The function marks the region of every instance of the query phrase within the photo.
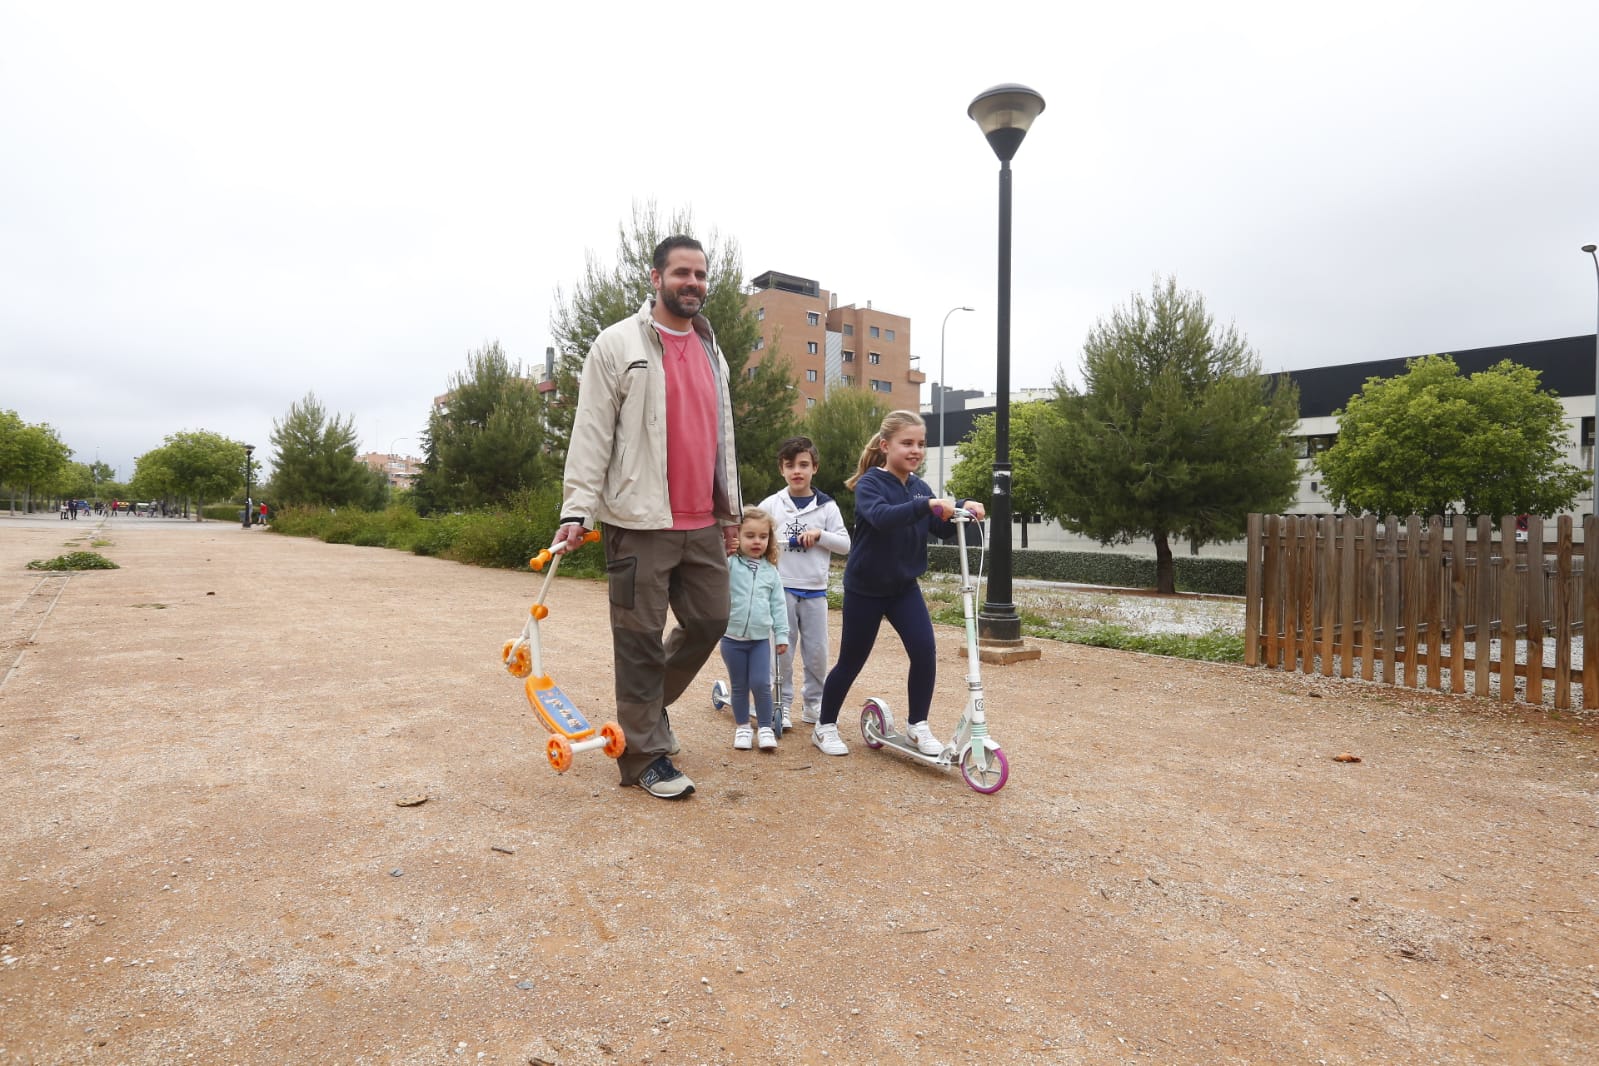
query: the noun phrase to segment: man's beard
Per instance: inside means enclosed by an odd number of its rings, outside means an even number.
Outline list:
[[[663,288],[660,294],[660,299],[665,306],[674,316],[685,319],[692,319],[703,308],[703,298],[696,294],[692,294],[688,297],[695,302],[695,306],[691,308],[686,305],[678,295],[668,291]]]

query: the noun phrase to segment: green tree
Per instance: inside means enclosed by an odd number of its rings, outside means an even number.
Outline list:
[[[1171,539],[1180,536],[1193,546],[1242,537],[1249,512],[1279,510],[1294,498],[1297,468],[1291,433],[1298,419],[1297,389],[1284,377],[1269,380],[1260,373],[1260,359],[1233,325],[1217,329],[1198,292],[1177,290],[1175,278],[1156,281],[1148,298],[1138,294],[1091,329],[1083,351],[1084,388],[1079,391],[1057,378],[1056,418],[1039,427],[1039,470],[1049,512],[1069,529],[1111,544],[1148,536],[1156,546],[1157,590],[1175,592]]]
[[[1431,355],[1408,361],[1406,373],[1390,379],[1371,378],[1337,415],[1339,422],[1337,442],[1315,460],[1327,496],[1335,506],[1357,513],[1438,515],[1455,507],[1468,516],[1532,513],[1546,515],[1569,509],[1588,484],[1587,473],[1564,459],[1566,429],[1564,413],[1556,395],[1538,389],[1539,372],[1506,361],[1465,378],[1449,355]]]
[[[363,505],[371,498],[372,471],[357,458],[359,439],[352,416],[330,415],[311,391],[302,400],[292,403],[281,422],[275,419],[269,439],[275,451],[272,478],[262,486],[262,495],[282,505],[328,507]]]
[[[549,412],[550,451],[559,469],[564,463],[578,376],[584,358],[602,329],[636,312],[653,293],[649,278],[654,248],[667,236],[680,233],[696,235],[706,249],[709,277],[704,311],[729,367],[731,400],[736,424],[735,436],[741,477],[751,485],[767,484],[779,442],[794,433],[794,381],[788,361],[775,345],[766,360],[750,365],[761,326],[746,304],[741,254],[736,240],[723,238],[713,229],[707,237],[696,234],[691,211],[680,210],[663,223],[654,201],[634,205],[631,225],[619,225],[616,262],[608,268],[590,251],[583,274],[569,295],[558,289],[550,327],[561,353],[556,376],[558,399]],[[745,495],[758,500],[761,496],[746,485]]]
[[[246,455],[242,444],[210,431],[184,431],[167,436],[162,446],[136,458],[131,488],[141,497],[161,499],[179,498],[196,503],[196,518],[200,521],[205,501],[226,499],[243,486]]]
[[[525,375],[521,364],[508,359],[497,341],[467,355],[467,370],[450,375],[447,400],[432,411],[423,437],[424,463],[415,491],[428,510],[473,508],[503,501],[517,491],[537,486],[543,468],[544,424],[543,403],[533,380]]]
[[[1038,426],[1056,417],[1051,403],[1039,401],[1012,406],[1010,413],[1009,455],[1012,468],[1011,498],[1013,518],[1021,524],[1021,547],[1027,547],[1027,526],[1030,515],[1047,513],[1050,508],[1038,470]],[[993,466],[995,459],[997,414],[991,413],[978,416],[971,432],[958,446],[958,459],[951,470],[946,495],[979,500],[986,507],[991,504]]]
[[[0,412],[0,482],[24,490],[26,509],[31,510],[35,495],[56,492],[70,461],[71,451],[60,439],[55,430],[46,423],[31,424],[24,422],[15,411]]]
[[[890,408],[873,393],[857,389],[840,387],[831,391],[823,402],[810,409],[799,427],[800,432],[811,438],[818,450],[819,462],[813,485],[835,498],[847,527],[853,525],[853,492],[845,486],[845,481],[856,473],[861,455],[867,443],[877,432]],[[774,448],[762,484],[778,484],[778,474]],[[756,497],[761,498],[773,489]]]

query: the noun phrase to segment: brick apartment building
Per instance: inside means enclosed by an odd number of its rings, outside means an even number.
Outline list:
[[[396,489],[410,489],[416,478],[422,471],[421,460],[413,457],[371,452],[358,456],[358,460],[373,470],[384,474],[390,486]]]
[[[796,380],[795,413],[799,417],[837,388],[855,388],[876,392],[893,407],[917,410],[925,374],[912,366],[910,320],[906,317],[852,304],[837,306],[837,297],[811,279],[770,271],[753,278],[745,300],[762,327],[755,354],[760,363],[776,354],[787,359]]]

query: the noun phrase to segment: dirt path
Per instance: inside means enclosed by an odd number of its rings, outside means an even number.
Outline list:
[[[1051,644],[1040,661],[987,673],[990,721],[1013,766],[1009,786],[993,797],[854,742],[849,758],[825,758],[794,732],[774,755],[731,751],[729,721],[695,698],[673,714],[699,794],[677,805],[617,787],[614,766],[595,753],[559,777],[542,760],[543,735],[496,654],[523,621],[534,579],[390,552],[300,541],[227,525],[120,519],[106,528],[119,570],[44,579],[21,568],[95,526],[0,518],[0,810],[0,1063],[1109,1063],[1590,1063],[1599,1044],[1599,750],[1591,723],[1444,697]],[[547,628],[551,674],[597,718],[608,704],[612,670],[601,585],[561,581]],[[958,631],[940,630],[946,660],[932,722],[947,730],[961,697]],[[903,704],[903,658],[886,645],[856,689]]]

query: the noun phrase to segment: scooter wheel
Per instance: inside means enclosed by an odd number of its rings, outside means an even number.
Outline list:
[[[975,791],[985,794],[997,793],[1008,781],[1008,761],[1002,750],[996,746],[988,750],[988,759],[986,768],[980,765],[976,747],[969,747],[961,755],[960,768],[966,783]]]
[[[624,752],[626,747],[625,738],[619,725],[613,721],[602,724],[600,732],[607,742],[602,749],[605,755],[614,759]]]
[[[719,679],[713,682],[711,689],[711,702],[714,710],[720,711],[726,709],[730,704],[730,691],[726,681]]]
[[[558,735],[551,735],[547,741],[546,748],[546,755],[553,769],[559,772],[563,773],[571,767],[573,762],[573,751],[570,743],[565,736]]]
[[[868,699],[864,705],[861,714],[861,728],[863,739],[867,746],[875,750],[883,748],[885,736],[889,733],[888,717],[883,708],[876,699]]]

